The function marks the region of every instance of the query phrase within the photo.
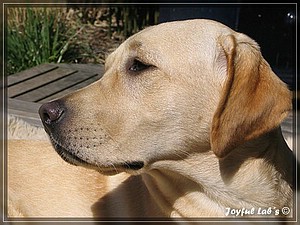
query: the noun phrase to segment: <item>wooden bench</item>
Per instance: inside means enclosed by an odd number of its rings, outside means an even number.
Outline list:
[[[37,126],[42,126],[40,119],[38,115],[38,110],[41,104],[62,96],[88,85],[97,80],[102,76],[104,70],[102,65],[90,64],[55,64],[51,63],[49,64],[43,64],[21,72],[8,76],[7,84],[8,96],[8,113],[21,118],[28,122]]]

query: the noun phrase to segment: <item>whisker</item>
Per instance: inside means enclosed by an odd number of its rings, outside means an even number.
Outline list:
[[[113,163],[110,163],[110,164],[114,169],[116,172],[117,173],[119,173],[118,170]]]
[[[100,173],[103,173],[104,172],[101,167],[100,167],[98,163],[95,164],[97,168],[97,171],[98,169]]]

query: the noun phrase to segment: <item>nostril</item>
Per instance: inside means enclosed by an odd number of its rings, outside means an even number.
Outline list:
[[[62,117],[64,111],[62,107],[56,102],[50,102],[45,104],[44,104],[40,107],[39,112],[42,122],[49,125],[54,122],[61,118],[61,115]]]
[[[44,114],[46,121],[44,122],[51,122],[55,121],[59,119],[63,112],[63,110],[59,108],[57,108],[51,109],[53,108],[49,109],[46,113],[45,111]]]
[[[41,117],[42,121],[48,124],[50,124],[51,120],[48,114],[49,113],[44,112],[46,113],[43,113]]]

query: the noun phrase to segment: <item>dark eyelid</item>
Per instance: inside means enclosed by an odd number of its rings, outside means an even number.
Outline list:
[[[129,71],[134,72],[140,72],[149,68],[150,67],[152,66],[148,64],[137,58],[135,58],[131,64],[129,68]]]

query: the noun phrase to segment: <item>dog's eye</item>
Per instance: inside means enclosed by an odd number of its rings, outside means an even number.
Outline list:
[[[135,72],[139,72],[144,70],[150,67],[152,65],[149,65],[145,64],[140,61],[136,59],[135,59],[132,65],[130,66],[129,71]]]

